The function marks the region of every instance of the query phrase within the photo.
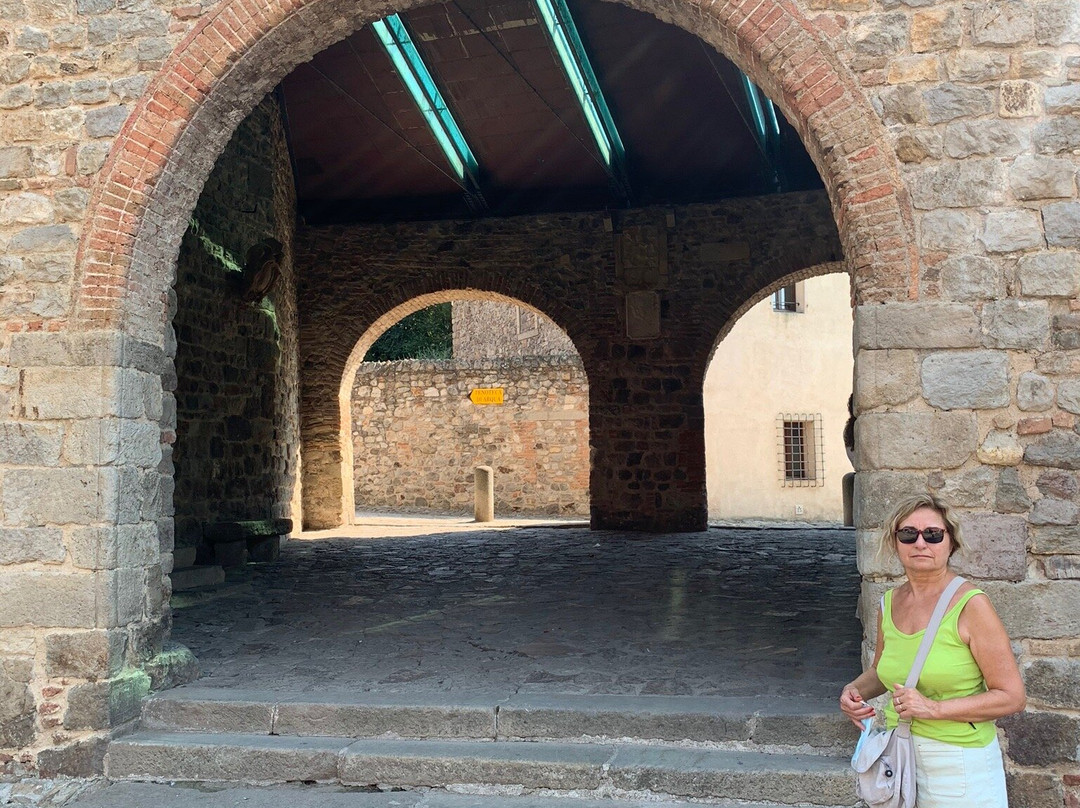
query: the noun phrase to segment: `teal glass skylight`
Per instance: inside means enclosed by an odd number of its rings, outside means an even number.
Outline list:
[[[774,105],[745,74],[740,73],[754,125],[755,134],[763,150],[768,152],[771,145],[778,144],[780,129]]]
[[[478,169],[478,164],[461,130],[447,106],[430,72],[426,66],[399,16],[394,14],[372,23],[375,33],[386,50],[451,166],[461,181],[475,181]]]
[[[625,154],[622,141],[605,101],[572,18],[564,0],[536,0],[536,4],[601,155],[609,169],[615,169],[623,163]]]

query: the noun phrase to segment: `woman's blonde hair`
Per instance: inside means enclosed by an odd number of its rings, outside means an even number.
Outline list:
[[[885,557],[896,557],[895,534],[901,523],[917,510],[925,508],[938,512],[944,522],[952,542],[950,556],[964,547],[959,524],[952,516],[949,505],[942,499],[930,493],[922,493],[908,497],[897,504],[885,525],[880,538],[879,553]]]

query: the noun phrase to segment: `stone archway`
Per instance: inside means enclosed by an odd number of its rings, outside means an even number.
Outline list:
[[[312,349],[323,357],[335,357],[332,363],[321,368],[317,379],[310,377],[304,393],[305,469],[309,484],[305,485],[304,513],[308,524],[323,525],[351,524],[355,509],[353,476],[352,412],[351,401],[354,378],[369,349],[386,330],[409,315],[435,304],[468,300],[482,300],[513,304],[529,310],[553,322],[567,333],[563,324],[529,301],[540,297],[537,291],[524,284],[517,285],[517,295],[474,288],[452,288],[411,294],[421,286],[429,288],[427,283],[401,285],[393,296],[400,301],[372,321],[373,311],[340,323],[343,328],[332,331],[308,328],[318,343]],[[336,372],[339,380],[336,398],[327,394]],[[354,345],[341,363],[341,347],[348,345],[351,339]],[[580,334],[583,325],[574,318],[570,328]],[[336,425],[331,423],[334,405],[337,413]],[[336,478],[340,480],[340,488],[328,484]],[[492,278],[491,283],[504,286],[499,280]]]

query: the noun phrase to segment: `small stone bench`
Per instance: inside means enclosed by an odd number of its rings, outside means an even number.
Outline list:
[[[215,562],[223,567],[239,566],[249,561],[259,562],[276,560],[279,556],[281,537],[287,535],[292,529],[292,520],[285,518],[271,518],[271,519],[224,522],[214,523],[206,526],[203,536],[205,542],[213,546]]]

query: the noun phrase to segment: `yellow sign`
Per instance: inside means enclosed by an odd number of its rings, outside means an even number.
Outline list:
[[[469,396],[473,404],[486,405],[496,404],[500,405],[504,403],[504,388],[491,388],[485,389],[481,388],[479,389],[473,389]]]

